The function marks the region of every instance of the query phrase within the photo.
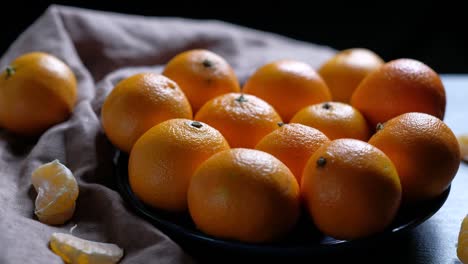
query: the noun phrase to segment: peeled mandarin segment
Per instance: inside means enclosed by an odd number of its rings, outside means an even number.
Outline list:
[[[463,134],[458,137],[458,141],[460,146],[460,150],[461,158],[463,161],[468,162],[468,134]]]
[[[109,264],[118,263],[123,255],[123,249],[114,244],[97,242],[82,239],[69,234],[59,233],[53,233],[50,240],[50,247],[54,253],[60,256],[66,263],[75,264]]]
[[[74,201],[73,204],[63,211],[60,211],[56,213],[51,213],[45,212],[47,213],[41,213],[35,212],[41,222],[46,223],[52,225],[59,225],[64,223],[69,220],[73,216],[75,209],[76,205]]]
[[[464,219],[461,226],[460,233],[458,239],[457,255],[461,262],[466,264],[467,262],[468,264],[468,214]]]
[[[77,183],[71,171],[57,160],[51,162],[43,165],[33,171],[31,181],[38,195],[35,202],[35,213],[41,222],[49,224],[62,224],[71,218],[75,209],[75,202],[78,196],[79,192]]]

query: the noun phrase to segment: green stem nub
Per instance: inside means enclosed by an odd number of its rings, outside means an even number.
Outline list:
[[[209,68],[213,66],[213,62],[207,59],[204,59],[202,63],[204,67]]]
[[[197,121],[192,121],[190,125],[196,128],[200,128],[204,125],[203,124]]]
[[[237,98],[235,100],[241,103],[243,102],[247,102],[247,100],[244,96],[244,94],[242,94]]]
[[[379,131],[383,129],[384,128],[384,124],[380,123],[378,123],[376,127],[376,131]]]
[[[330,103],[327,102],[323,104],[322,107],[323,108],[328,110],[332,108],[330,107],[332,107]]]
[[[6,71],[6,77],[7,79],[14,75],[16,71],[14,67],[12,66],[7,66]]]
[[[319,157],[317,160],[316,165],[317,163],[317,167],[324,167],[326,163],[326,159],[323,157]]]
[[[286,124],[283,122],[279,122],[276,124],[280,127],[284,126]]]

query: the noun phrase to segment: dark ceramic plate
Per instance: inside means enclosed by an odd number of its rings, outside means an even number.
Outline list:
[[[322,234],[316,230],[310,220],[303,215],[296,227],[288,236],[279,242],[275,243],[255,244],[219,239],[205,234],[196,229],[188,214],[177,214],[164,212],[145,205],[133,194],[128,181],[128,155],[118,152],[114,160],[115,164],[118,190],[125,201],[141,216],[164,232],[183,247],[211,252],[261,256],[276,256],[280,257],[322,255],[335,252],[341,250],[368,247],[380,242],[394,237],[398,234],[414,228],[427,220],[439,210],[445,202],[450,192],[450,188],[437,198],[414,207],[400,210],[395,220],[387,230],[374,236],[363,239],[349,241],[337,240]]]

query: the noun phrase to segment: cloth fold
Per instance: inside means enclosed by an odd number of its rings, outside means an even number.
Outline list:
[[[61,259],[49,250],[48,241],[52,232],[67,232],[76,224],[73,234],[85,239],[117,244],[125,250],[125,255],[121,263],[190,263],[194,260],[166,235],[137,215],[126,205],[114,187],[113,160],[115,149],[106,138],[100,125],[100,109],[105,98],[119,80],[139,72],[160,72],[169,59],[186,49],[205,48],[217,53],[226,59],[233,67],[242,84],[258,66],[273,60],[287,58],[304,61],[316,68],[335,52],[331,48],[297,41],[276,35],[245,28],[218,21],[203,21],[178,18],[166,18],[146,17],[109,13],[62,6],[52,6],[15,41],[0,60],[0,66],[3,70],[14,58],[26,52],[39,51],[51,53],[66,62],[72,69],[77,77],[79,98],[72,115],[68,120],[52,127],[37,138],[23,138],[0,129],[0,256],[0,263],[47,264],[62,263]],[[64,226],[50,226],[40,223],[34,216],[34,202],[36,194],[30,183],[31,172],[40,165],[58,159],[72,170],[79,184],[80,193],[74,217]]]

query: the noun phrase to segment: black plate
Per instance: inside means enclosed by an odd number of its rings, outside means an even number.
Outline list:
[[[227,253],[258,256],[270,256],[277,257],[322,255],[330,253],[335,253],[340,250],[346,250],[372,246],[380,242],[394,237],[423,223],[439,210],[445,202],[450,192],[450,187],[441,195],[433,200],[420,204],[416,207],[400,210],[395,220],[387,230],[374,236],[363,239],[349,241],[337,240],[322,234],[316,230],[310,220],[306,218],[304,212],[296,227],[290,235],[281,241],[276,243],[255,244],[219,239],[205,234],[197,230],[188,214],[175,214],[155,209],[145,205],[133,194],[128,181],[128,155],[118,151],[114,160],[116,168],[117,187],[124,200],[140,215],[167,234],[184,248],[195,249],[208,252]]]

